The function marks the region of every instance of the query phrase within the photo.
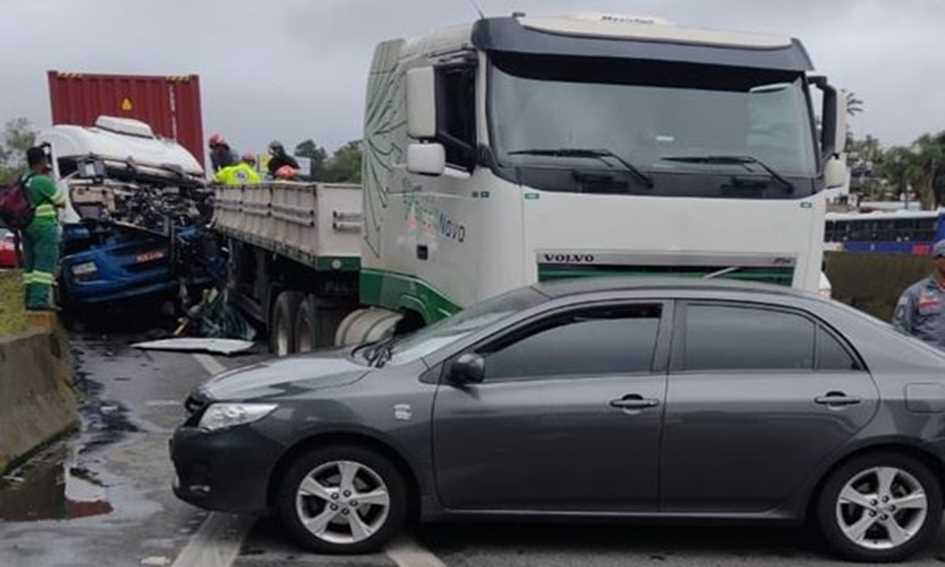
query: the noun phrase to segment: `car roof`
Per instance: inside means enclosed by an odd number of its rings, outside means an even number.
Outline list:
[[[599,277],[577,278],[537,283],[532,287],[552,299],[581,294],[626,291],[648,291],[652,290],[669,291],[738,292],[796,297],[808,299],[816,296],[814,294],[785,286],[720,278],[655,277],[643,276],[616,276],[612,277]]]

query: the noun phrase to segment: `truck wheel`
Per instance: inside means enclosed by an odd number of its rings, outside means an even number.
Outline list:
[[[278,295],[273,312],[270,328],[270,351],[277,356],[285,356],[295,352],[295,337],[296,319],[303,297],[301,293],[293,291],[283,291]]]
[[[319,346],[318,335],[318,310],[316,300],[313,295],[308,295],[301,303],[298,312],[296,320],[294,336],[295,340],[295,352],[302,353],[314,350]]]
[[[407,519],[407,486],[402,474],[387,458],[373,451],[359,446],[337,445],[317,449],[298,458],[280,481],[278,493],[274,503],[278,516],[291,537],[300,545],[319,553],[353,554],[376,551],[401,530]]]

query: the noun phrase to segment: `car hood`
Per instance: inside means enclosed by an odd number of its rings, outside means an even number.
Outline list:
[[[198,397],[209,401],[218,400],[243,400],[293,396],[317,389],[346,385],[357,381],[370,372],[370,368],[353,362],[348,356],[350,349],[343,349],[275,359],[224,372],[213,377],[196,389]]]

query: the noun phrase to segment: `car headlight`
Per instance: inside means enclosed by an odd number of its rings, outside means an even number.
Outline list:
[[[263,418],[277,408],[277,404],[247,403],[214,403],[207,408],[200,420],[199,427],[208,431],[215,431],[239,425],[251,423]]]
[[[91,275],[97,272],[97,268],[96,264],[92,260],[87,262],[80,263],[71,267],[71,271],[73,275],[78,277]]]

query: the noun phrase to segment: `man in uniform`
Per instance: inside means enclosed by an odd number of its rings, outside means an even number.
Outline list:
[[[903,292],[897,305],[893,321],[895,328],[902,332],[916,337],[934,347],[945,349],[945,239],[934,244],[932,251],[934,270],[931,275],[914,284]]]
[[[30,170],[21,178],[28,200],[35,209],[35,213],[32,223],[23,231],[25,302],[26,310],[47,310],[53,307],[51,291],[59,258],[59,226],[56,208],[65,206],[65,195],[46,174],[50,169],[45,150],[41,147],[32,147],[27,152],[27,160]]]

